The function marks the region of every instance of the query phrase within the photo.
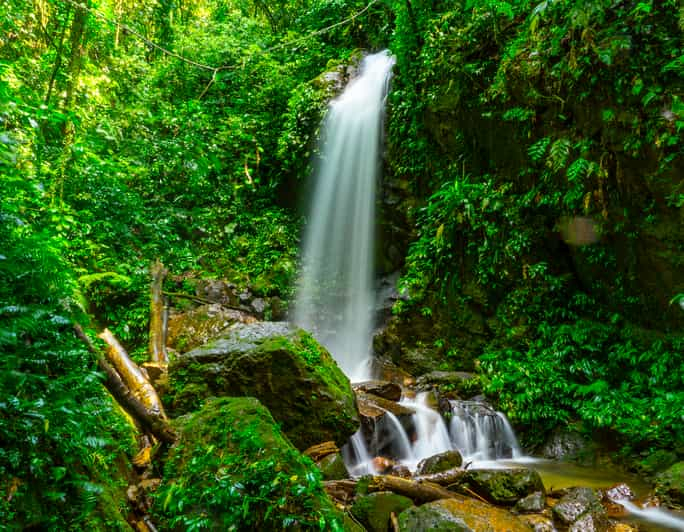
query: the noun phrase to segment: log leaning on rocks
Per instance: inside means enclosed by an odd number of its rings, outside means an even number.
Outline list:
[[[134,419],[145,430],[161,441],[167,443],[174,443],[177,439],[177,434],[169,424],[160,401],[154,389],[146,380],[138,368],[139,377],[135,376],[135,380],[142,378],[148,385],[143,387],[146,400],[141,402],[141,392],[134,392],[135,384],[131,386],[119,372],[115,366],[95,346],[79,325],[74,325],[76,336],[83,341],[96,360],[99,368],[105,375],[105,386],[115,399]],[[120,345],[119,355],[124,355],[127,360],[122,360],[122,368],[134,364]],[[115,353],[115,349],[108,345],[107,354]],[[116,340],[110,332],[106,330],[109,334],[104,337]],[[131,376],[136,373],[131,367]],[[150,387],[153,394],[148,392]]]
[[[407,497],[413,500],[416,504],[420,504],[442,499],[459,498],[462,496],[450,491],[436,483],[422,480],[406,479],[390,475],[372,477],[368,486],[368,492],[386,491],[390,491]]]
[[[454,468],[441,472],[417,476],[413,480],[420,482],[429,482],[437,484],[441,486],[450,486],[461,483],[464,477],[467,472],[467,468]]]

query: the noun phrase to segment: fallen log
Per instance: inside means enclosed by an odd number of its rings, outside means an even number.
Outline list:
[[[95,358],[99,368],[105,375],[105,386],[115,399],[133,418],[143,429],[159,440],[166,443],[174,443],[177,439],[177,435],[164,416],[157,412],[151,410],[134,395],[115,368],[96,347],[78,324],[74,326],[76,336],[84,342],[88,350]]]
[[[368,492],[389,491],[408,497],[418,504],[430,502],[441,499],[460,498],[461,496],[444,488],[438,484],[432,482],[401,478],[390,475],[384,476],[376,476],[372,477],[368,485]]]
[[[109,330],[106,328],[97,336],[107,344],[105,355],[108,361],[117,371],[126,385],[137,400],[146,407],[147,410],[163,419],[167,419],[161,402],[154,388],[142,372],[140,368],[132,361],[123,347]]]
[[[334,500],[346,504],[354,498],[357,483],[355,480],[347,479],[346,480],[326,481],[323,482],[324,491]]]
[[[431,474],[416,476],[413,480],[421,482],[430,482],[444,486],[450,486],[460,483],[467,472],[467,469],[459,468],[453,468],[442,472]]]
[[[164,298],[162,292],[162,285],[168,271],[158,259],[151,267],[151,272],[152,280],[150,288],[150,322],[149,347],[150,361],[158,363],[163,363],[168,362],[168,357],[164,340],[165,333],[164,328]]]

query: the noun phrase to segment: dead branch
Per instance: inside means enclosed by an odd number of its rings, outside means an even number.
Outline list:
[[[311,458],[315,462],[317,462],[328,455],[333,454],[339,452],[339,448],[337,446],[334,441],[328,441],[323,443],[312,446],[305,450],[303,454]]]
[[[459,498],[461,496],[433,482],[416,480],[410,479],[406,479],[390,475],[384,476],[373,476],[367,488],[369,492],[386,491],[390,491],[408,497],[418,504],[425,503],[441,499]]]
[[[76,334],[85,344],[90,352],[95,358],[99,368],[105,375],[105,386],[115,399],[133,418],[143,429],[165,443],[174,443],[177,439],[177,435],[166,419],[157,413],[151,411],[135,397],[115,368],[108,362],[104,356],[96,347],[80,326],[76,324],[74,328]]]
[[[150,359],[152,362],[163,363],[168,362],[168,357],[163,340],[164,336],[164,304],[162,290],[163,281],[168,273],[168,271],[158,259],[152,266],[151,271],[152,280],[150,288],[150,320],[149,349]]]
[[[461,482],[467,471],[466,469],[458,468],[453,468],[446,471],[414,477],[414,480],[421,482],[432,482],[444,486],[450,486]]]

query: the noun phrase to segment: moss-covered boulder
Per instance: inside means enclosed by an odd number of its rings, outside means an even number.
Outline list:
[[[399,515],[398,520],[400,532],[524,532],[529,532],[530,528],[521,520],[509,512],[477,500],[463,497],[459,498],[440,500],[417,507],[410,508]]]
[[[684,506],[684,462],[678,462],[656,477],[656,494],[665,502],[670,505],[680,507]]]
[[[464,478],[464,485],[493,504],[513,505],[519,500],[535,492],[545,493],[543,482],[538,472],[525,468],[515,468],[511,469],[474,469],[467,472]]]
[[[256,396],[271,412],[295,446],[301,450],[321,442],[333,440],[340,446],[359,428],[360,423],[354,396],[349,382],[330,355],[311,335],[300,329],[291,328],[287,323],[262,322],[250,324],[234,324],[223,335],[179,357],[170,364],[169,373],[170,388],[169,401],[174,413],[185,413],[198,408],[207,396]]]
[[[333,453],[326,456],[316,463],[321,471],[324,480],[339,480],[348,478],[350,476],[343,459],[341,453],[337,452],[338,453]]]
[[[319,471],[310,460],[299,453],[286,438],[267,409],[256,398],[210,398],[200,411],[177,418],[174,423],[180,434],[180,441],[170,449],[165,465],[162,483],[156,495],[154,509],[155,517],[165,530],[199,529],[220,530],[271,530],[319,528],[319,523],[328,530],[343,520],[322,488]]]
[[[453,468],[457,468],[461,466],[463,462],[460,452],[456,450],[449,450],[429,457],[419,462],[417,466],[417,473],[421,475],[432,474],[446,471]]]
[[[390,514],[394,513],[398,515],[405,510],[413,506],[411,499],[391,492],[377,492],[370,494],[358,497],[351,508],[352,515],[362,523],[369,532],[387,532],[390,528]]]

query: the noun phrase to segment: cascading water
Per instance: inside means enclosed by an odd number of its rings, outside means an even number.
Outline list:
[[[315,190],[303,246],[302,267],[295,304],[294,323],[313,332],[321,343],[326,346],[351,381],[363,380],[370,377],[370,352],[374,298],[372,285],[374,242],[374,214],[375,190],[380,168],[380,145],[385,101],[394,58],[386,51],[364,57],[358,77],[350,82],[342,94],[330,104],[323,127],[320,158],[316,173]]]
[[[503,413],[494,410],[482,403],[470,401],[450,401],[451,411],[450,434],[455,448],[459,450],[465,459],[471,461],[487,461],[508,458],[518,459],[523,455],[513,429]]]

